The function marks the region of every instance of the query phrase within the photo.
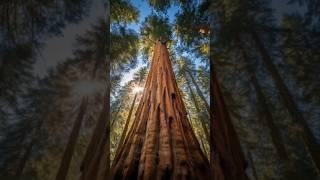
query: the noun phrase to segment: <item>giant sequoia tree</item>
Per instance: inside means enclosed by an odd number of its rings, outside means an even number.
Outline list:
[[[136,177],[140,179],[148,179],[155,177],[158,179],[209,179],[209,164],[208,160],[201,150],[187,117],[186,110],[179,92],[169,58],[169,54],[165,44],[159,40],[155,46],[154,54],[150,72],[147,79],[143,95],[137,110],[133,124],[124,142],[115,158],[112,166],[111,175],[111,179],[127,179],[131,177]]]

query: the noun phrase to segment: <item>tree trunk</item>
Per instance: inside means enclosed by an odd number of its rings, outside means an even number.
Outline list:
[[[126,137],[129,125],[129,124],[131,117],[134,107],[137,96],[137,92],[134,97],[133,101],[131,105],[129,113],[127,118],[126,121],[122,134],[121,138],[119,142],[117,150],[119,150],[122,146],[124,142],[125,137]],[[116,155],[118,153],[117,151]]]
[[[192,81],[196,88],[198,94],[204,103],[208,113],[209,115],[210,109],[210,108],[207,101],[206,100],[202,92],[194,78],[190,70],[188,68],[187,71]]]
[[[40,130],[44,121],[44,119],[41,119],[34,133],[33,134],[30,144],[26,147],[26,149],[18,166],[16,173],[16,177],[20,178],[22,174],[26,164],[29,159],[32,152],[32,149],[37,139],[40,132]]]
[[[68,173],[69,168],[72,157],[73,154],[75,149],[76,143],[77,142],[80,130],[87,106],[88,102],[88,98],[87,97],[83,97],[82,100],[76,120],[73,126],[73,128],[68,141],[67,146],[64,152],[60,165],[56,178],[56,180],[65,180]]]
[[[260,53],[262,58],[261,58],[267,69],[270,73],[277,88],[281,96],[285,106],[286,106],[291,114],[293,121],[300,125],[303,131],[301,135],[303,139],[306,146],[307,152],[308,150],[310,154],[315,165],[318,170],[319,173],[320,169],[320,145],[317,141],[312,132],[308,126],[305,119],[304,118],[293,98],[291,93],[282,79],[274,64],[273,64],[270,56],[260,39],[259,35],[254,31],[251,31],[251,36],[253,39]]]
[[[196,110],[197,110],[198,116],[199,118],[203,129],[207,140],[208,140],[209,143],[210,141],[210,135],[206,125],[204,121],[209,119],[209,117],[205,117],[203,113],[200,110],[197,100],[196,100],[194,92],[193,92],[189,82],[186,76],[186,75],[185,73],[186,82],[187,80],[187,85],[191,95],[192,101],[194,102]]]
[[[287,151],[282,140],[280,133],[274,122],[273,117],[269,109],[262,91],[261,87],[256,78],[255,75],[252,75],[251,77],[251,81],[253,85],[256,92],[256,97],[257,95],[258,102],[261,108],[260,111],[265,116],[261,118],[264,119],[270,131],[271,138],[274,145],[276,149],[278,155],[280,159],[284,160],[288,160],[288,156]]]
[[[111,121],[111,129],[113,127],[114,123],[115,123],[119,113],[122,107],[122,101],[121,101],[119,106],[116,112]]]
[[[116,155],[112,166],[111,179],[205,179],[209,179],[210,170],[208,160],[202,151],[188,120],[186,110],[179,92],[169,57],[168,51],[164,43],[158,41],[155,46],[154,54],[150,70],[148,76],[142,98],[137,109],[135,119],[127,136],[123,145]]]
[[[110,160],[109,155],[109,144],[110,126],[108,113],[109,111],[109,95],[110,94],[106,93],[104,99],[105,99],[104,104],[92,136],[83,160],[82,164],[80,168],[81,172],[80,180],[101,180],[108,177]],[[105,159],[102,162],[101,159]]]
[[[201,145],[203,150],[206,155],[208,154],[205,146],[203,140],[202,135],[200,138]]]
[[[201,135],[199,138],[200,138],[200,142],[203,149],[203,152],[207,155],[208,155],[208,151],[206,149],[204,145],[203,138],[206,138]],[[192,122],[191,117],[188,111],[187,110],[188,115],[188,119],[190,124],[192,125]],[[191,126],[193,131],[194,131],[194,130],[193,126]],[[209,137],[210,139],[210,136]],[[209,144],[209,141],[208,142]]]
[[[210,101],[213,108],[213,113],[214,114],[210,113],[210,117],[211,121],[210,126],[212,134],[210,143],[211,147],[211,170],[213,179],[218,180],[247,180],[248,178],[245,172],[246,166],[247,168],[247,163],[244,158],[239,140],[234,128],[228,112],[222,95],[220,91],[220,87],[216,75],[212,60],[211,58],[210,65],[211,77],[210,81],[210,85],[211,99]]]
[[[288,160],[288,155],[279,131],[275,123],[271,112],[267,104],[267,101],[264,95],[261,87],[256,77],[256,74],[255,70],[250,71],[249,69],[249,74],[251,82],[252,83],[255,90],[258,103],[260,107],[260,114],[263,114],[264,117],[260,117],[264,120],[270,131],[270,135],[275,148],[280,159],[284,160]],[[249,58],[249,57],[242,45],[240,38],[238,38],[237,43],[243,57],[244,62],[245,61],[246,65],[250,65]]]
[[[97,66],[99,63],[104,64],[104,69],[106,73],[104,76],[105,78],[105,82],[107,82],[105,90],[103,107],[99,117],[96,124],[92,137],[88,146],[83,160],[80,168],[81,174],[79,180],[109,180],[110,174],[110,111],[110,104],[111,80],[110,76],[111,64],[112,60],[109,53],[110,51],[110,22],[110,13],[106,13],[106,20],[105,35],[107,42],[102,49],[101,58]],[[110,12],[110,1],[106,1],[105,8],[106,8],[106,12]]]
[[[20,179],[26,164],[30,156],[32,151],[31,151],[33,146],[35,142],[35,139],[33,138],[30,143],[27,147],[25,153],[24,153],[20,162],[17,169],[16,174],[16,178],[17,176],[19,180]]]

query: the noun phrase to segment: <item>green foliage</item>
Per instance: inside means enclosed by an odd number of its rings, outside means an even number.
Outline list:
[[[152,41],[155,41],[159,39],[159,38],[170,39],[172,33],[171,30],[171,25],[170,27],[168,18],[160,16],[154,14],[145,18],[145,19],[140,30],[143,38],[146,38]]]
[[[147,16],[141,26],[140,31],[141,37],[140,42],[142,51],[142,55],[147,59],[153,54],[152,49],[154,46],[155,41],[159,40],[161,38],[166,40],[170,40],[172,36],[171,25],[169,24],[169,20],[167,17],[161,16],[154,14],[150,14],[152,15]]]
[[[177,36],[182,39],[182,41],[189,45],[194,43],[198,40],[202,38],[204,38],[199,32],[197,28],[200,24],[205,23],[200,21],[202,20],[196,8],[197,7],[187,7],[182,10],[183,11],[178,12],[174,29]]]
[[[127,63],[131,63],[133,66],[136,61],[136,60],[138,52],[138,36],[134,31],[126,29],[122,27],[118,27],[120,28],[114,29],[111,33],[111,49],[110,58],[112,61],[111,63],[112,69],[125,69],[126,62]]]
[[[190,54],[193,53],[197,56],[206,60],[208,59],[209,51],[209,38],[208,34],[210,30],[209,25],[209,13],[204,13],[200,11],[200,5],[192,4],[187,4],[189,5],[182,6],[181,10],[176,14],[175,24],[173,29],[175,34],[179,40],[180,44],[180,49]]]
[[[171,6],[171,5],[178,4],[182,5],[189,4],[193,1],[187,0],[148,0],[150,6],[153,7],[156,11],[161,12],[166,12],[168,8],[172,7]]]
[[[40,39],[45,35],[54,35],[61,34],[61,30],[65,27],[66,23],[73,23],[78,22],[85,16],[90,4],[88,0],[63,0],[59,2],[55,1],[47,0],[37,0],[33,1],[23,1],[19,2],[13,1],[0,1],[1,10],[1,16],[0,25],[6,36],[0,37],[4,40],[13,43],[17,43],[23,41],[30,40],[32,41]]]
[[[130,4],[129,0],[112,0],[111,3],[111,15],[110,17],[111,23],[119,23],[124,24],[134,22],[138,22],[139,12],[134,6]]]
[[[24,89],[28,87],[29,83],[34,80],[34,76],[32,74],[32,66],[35,61],[32,49],[31,50],[30,44],[22,44],[15,47],[9,48],[9,47],[1,49],[0,57],[1,61],[0,72],[0,100],[3,104],[3,106],[7,105],[15,107],[17,102],[18,94],[23,93]],[[0,107],[1,120],[5,121],[6,114],[8,115],[9,110],[5,110],[5,107]]]
[[[133,80],[134,82],[138,82],[138,84],[143,84],[143,81],[146,80],[147,75],[148,71],[147,67],[146,66],[141,68],[133,75]]]
[[[55,93],[47,79],[40,80],[33,75],[34,65],[37,59],[45,38],[52,35],[60,35],[66,23],[75,23],[80,21],[86,14],[89,4],[87,0],[75,0],[73,1],[62,1],[58,3],[54,1],[1,1],[0,4],[1,9],[0,14],[0,32],[1,36],[0,59],[1,78],[0,79],[0,101],[1,105],[0,112],[0,143],[2,154],[6,154],[6,156],[1,156],[0,161],[0,176],[5,175],[10,176],[16,172],[23,159],[27,149],[33,143],[35,134],[38,132],[39,127],[48,112],[49,105],[52,101],[52,97]]]
[[[170,6],[171,0],[148,0],[149,4],[157,10],[159,11],[163,11],[167,10]]]
[[[198,76],[197,76],[199,80],[199,83],[203,89],[206,94],[209,94],[209,89],[210,83],[209,85],[210,78],[208,78],[210,75],[210,70],[208,66],[199,66],[197,70],[197,72]]]

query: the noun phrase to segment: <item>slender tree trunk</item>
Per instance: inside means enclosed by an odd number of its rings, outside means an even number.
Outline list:
[[[101,54],[101,63],[104,64],[105,74],[106,87],[106,91],[104,95],[104,101],[102,110],[99,117],[91,139],[86,152],[80,168],[81,173],[80,180],[110,180],[110,118],[110,95],[111,85],[110,70],[112,60],[109,53],[111,45],[110,44],[110,22],[106,22],[105,33],[106,39],[106,43]],[[106,12],[110,12],[110,2],[106,0]],[[109,20],[110,13],[106,13],[106,20]],[[94,75],[99,64],[96,63]]]
[[[251,81],[253,85],[256,92],[257,100],[258,98],[258,103],[260,104],[261,110],[259,110],[263,113],[264,117],[261,118],[264,119],[270,131],[271,138],[274,145],[276,149],[278,155],[280,159],[287,160],[288,160],[288,156],[287,151],[282,140],[280,133],[274,122],[273,117],[266,102],[266,100],[264,96],[260,85],[257,80],[255,76],[251,76]]]
[[[196,110],[197,110],[198,115],[200,119],[201,124],[208,142],[210,142],[210,134],[204,121],[209,119],[209,118],[204,116],[202,112],[201,112],[197,101],[195,97],[195,95],[190,85],[190,82],[189,84],[187,77],[186,79],[186,75],[185,73],[186,82],[187,80],[187,85],[191,95],[192,101],[194,102]]]
[[[249,71],[250,79],[253,86],[255,90],[258,103],[261,109],[260,110],[260,114],[263,114],[264,117],[260,117],[264,120],[270,131],[270,135],[273,143],[276,149],[278,155],[280,159],[284,160],[288,160],[288,154],[283,141],[280,134],[279,130],[274,122],[274,120],[271,112],[267,104],[267,101],[263,93],[263,91],[256,77],[256,73],[255,70]],[[241,42],[240,38],[238,38],[237,43],[243,57],[243,58],[247,65],[251,64],[249,63],[249,57],[242,45]]]
[[[108,123],[108,119],[109,99],[108,100],[109,95],[107,92],[104,98],[105,99],[102,110],[99,117],[91,139],[86,152],[80,169],[81,171],[81,175],[80,180],[100,180],[105,179],[102,177],[108,177],[108,165],[110,164],[109,153],[109,141],[110,123]],[[102,158],[105,161],[101,161]]]
[[[203,140],[203,138],[201,136],[200,139],[201,145],[203,150],[206,155],[208,154],[205,147]]]
[[[166,46],[158,40],[155,46],[154,55],[142,98],[137,109],[135,118],[123,145],[116,155],[112,166],[111,179],[200,179],[209,179],[210,172],[208,159],[204,155],[187,118],[187,114],[176,82]]]
[[[111,121],[111,129],[113,127],[114,123],[115,123],[119,113],[122,107],[122,101],[121,101],[119,106],[116,112]]]
[[[196,88],[198,94],[204,103],[208,113],[210,112],[210,108],[208,102],[207,103],[206,99],[203,94],[197,83],[194,78],[190,70],[188,69],[187,71],[192,81]]]
[[[19,163],[16,173],[16,177],[20,178],[26,165],[26,164],[30,157],[32,150],[33,147],[37,139],[40,132],[40,130],[44,121],[44,119],[41,119],[34,133],[33,134],[30,144],[27,146],[25,151],[20,162]]]
[[[27,147],[25,153],[24,153],[22,158],[18,166],[16,173],[16,177],[18,177],[20,179],[23,172],[25,166],[30,156],[32,151],[31,151],[33,146],[35,142],[35,139],[33,138],[30,143]]]
[[[64,152],[60,165],[56,178],[56,180],[65,180],[68,173],[69,168],[72,157],[73,154],[75,149],[76,143],[77,142],[80,130],[87,106],[88,102],[88,98],[87,97],[83,97],[82,100],[76,120],[73,126],[73,128],[68,141],[67,146]]]
[[[254,31],[251,31],[251,36],[255,43],[260,53],[262,58],[261,58],[267,69],[270,73],[277,88],[283,100],[284,104],[287,108],[291,114],[293,121],[299,124],[303,130],[302,134],[301,134],[307,149],[309,152],[315,165],[318,170],[319,173],[320,169],[320,146],[312,132],[308,126],[303,116],[294,100],[292,95],[285,83],[283,81],[281,77],[274,64],[273,64],[270,56],[260,39],[259,35]]]
[[[131,117],[134,107],[137,96],[137,92],[134,96],[133,102],[132,102],[128,116],[126,120],[126,122],[123,130],[122,135],[119,142],[117,151],[121,149],[119,148],[122,147],[124,142],[125,137],[126,137],[129,126],[130,121]]]
[[[208,153],[204,145],[203,138],[203,136],[201,136],[200,139],[201,145],[205,154],[208,155]],[[188,119],[190,124],[192,124],[192,123],[191,120],[192,122],[190,114],[187,112],[188,114]],[[191,126],[193,131],[194,131],[194,130],[193,126]],[[210,142],[209,140],[208,143]]]

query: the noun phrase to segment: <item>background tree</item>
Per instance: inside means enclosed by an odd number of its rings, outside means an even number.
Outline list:
[[[263,1],[238,1],[234,2],[224,1],[217,1],[207,8],[215,13],[213,24],[214,29],[210,30],[215,33],[212,37],[213,41],[211,47],[214,62],[219,75],[218,77],[225,87],[223,89],[226,97],[232,94],[234,100],[240,102],[248,98],[253,100],[258,97],[251,97],[246,88],[242,88],[246,81],[242,78],[249,75],[240,71],[243,67],[247,68],[238,58],[239,55],[235,53],[237,48],[239,37],[242,39],[241,44],[245,45],[245,50],[254,49],[258,51],[248,51],[251,55],[251,59],[258,62],[250,69],[258,69],[260,70],[257,76],[259,82],[272,102],[274,107],[283,108],[288,108],[292,114],[281,113],[277,108],[270,109],[275,119],[279,119],[277,126],[282,126],[280,135],[284,138],[285,146],[289,146],[289,158],[294,160],[295,177],[305,176],[316,177],[312,161],[304,162],[299,161],[302,156],[308,159],[309,153],[314,154],[312,158],[317,159],[317,156],[311,151],[300,150],[296,149],[297,145],[302,143],[294,140],[296,137],[293,132],[296,126],[289,122],[297,122],[296,112],[302,115],[303,110],[299,109],[297,105],[302,102],[297,100],[298,94],[294,94],[289,90],[297,88],[292,84],[296,81],[287,73],[288,67],[283,62],[284,57],[275,52],[281,48],[276,40],[281,39],[279,32],[289,32],[288,29],[280,29],[273,21],[269,6]],[[256,108],[245,109],[252,105],[252,100],[237,107],[240,113],[233,113],[234,117],[243,123],[234,122],[242,142],[248,141],[250,136],[243,134],[242,129],[255,136],[267,137],[260,130],[255,133],[249,131],[260,128],[261,124],[248,124],[249,118],[257,118],[251,110]],[[255,163],[259,178],[266,177],[284,176],[288,169],[284,166],[278,169],[268,168],[274,172],[261,172],[260,166],[265,168],[266,162],[261,164],[257,161],[265,162],[264,158],[257,154],[269,152],[266,147],[254,145],[255,153],[258,156]],[[229,101],[229,109],[235,109],[234,105],[239,103],[232,102],[229,98],[225,98]],[[303,128],[310,120],[300,116],[299,121],[303,118],[302,125]],[[289,101],[298,101],[294,103],[278,102],[279,96],[285,96],[280,99]],[[309,136],[315,146],[318,141],[313,136]],[[312,133],[310,126],[307,125],[306,134]],[[309,164],[300,168],[296,167],[305,163]],[[280,79],[287,79],[281,85]],[[252,113],[250,116],[242,115],[249,112]],[[250,142],[248,147],[252,148],[253,142]],[[270,80],[276,82],[274,86]],[[292,104],[296,104],[296,108],[292,107]],[[275,165],[276,162],[269,162]]]
[[[63,1],[60,3],[48,1],[27,1],[21,2],[13,1],[0,3],[0,29],[1,38],[0,57],[1,61],[0,66],[1,72],[0,85],[1,89],[0,94],[0,99],[2,106],[0,109],[1,119],[1,136],[6,136],[6,130],[9,125],[7,122],[14,117],[14,108],[18,106],[17,101],[26,89],[37,80],[33,73],[33,66],[39,56],[39,51],[43,45],[45,37],[59,35],[67,23],[78,23],[86,15],[91,3],[85,0],[70,1]]]

